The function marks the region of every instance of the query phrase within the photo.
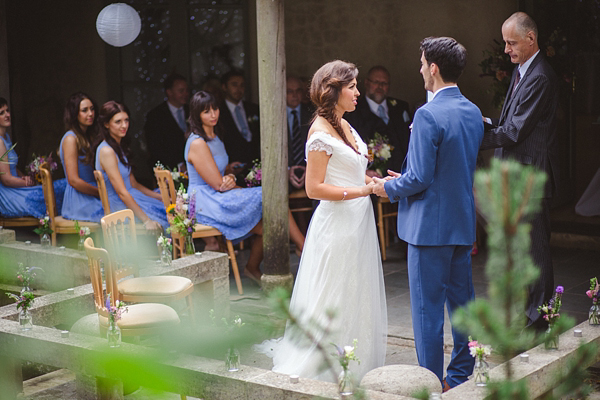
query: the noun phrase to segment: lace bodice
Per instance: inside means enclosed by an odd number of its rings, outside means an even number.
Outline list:
[[[360,155],[355,152],[342,141],[323,131],[316,131],[311,135],[306,144],[306,155],[311,151],[322,151],[331,156],[326,170],[325,183],[337,186],[361,186],[365,184],[365,174],[368,162],[366,155],[368,151],[367,146],[362,140],[355,130],[351,126],[351,131],[357,144]]]

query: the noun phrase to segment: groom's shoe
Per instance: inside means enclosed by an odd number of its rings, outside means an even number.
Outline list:
[[[444,393],[451,389],[450,385],[447,382],[445,377],[442,381],[442,392]]]

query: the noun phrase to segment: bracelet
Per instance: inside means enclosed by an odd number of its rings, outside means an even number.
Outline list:
[[[343,195],[343,197],[341,201],[344,201],[346,198],[347,194],[348,194],[346,190],[344,190]]]

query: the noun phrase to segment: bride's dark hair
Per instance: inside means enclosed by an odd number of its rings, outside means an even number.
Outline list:
[[[310,97],[316,108],[314,119],[318,116],[325,118],[337,132],[344,142],[348,146],[358,153],[356,149],[351,145],[343,131],[341,123],[341,119],[337,117],[334,111],[341,92],[344,87],[350,84],[352,80],[356,78],[358,74],[358,69],[354,64],[339,60],[334,60],[324,65],[317,70],[312,79],[310,89]]]

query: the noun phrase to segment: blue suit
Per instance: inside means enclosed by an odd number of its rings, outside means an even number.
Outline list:
[[[402,176],[385,183],[385,191],[392,202],[398,202],[398,233],[400,238],[408,243],[408,268],[411,302],[411,310],[417,355],[420,365],[429,369],[442,381],[443,371],[443,338],[444,304],[446,304],[451,317],[454,310],[474,298],[474,291],[472,282],[470,250],[475,239],[475,209],[473,193],[473,181],[477,155],[483,136],[484,128],[480,110],[462,95],[457,86],[438,91],[434,99],[419,109],[415,114],[409,149],[401,171]],[[472,372],[474,359],[470,356],[466,337],[453,329],[454,348],[446,379],[449,385],[453,387],[465,381]]]

